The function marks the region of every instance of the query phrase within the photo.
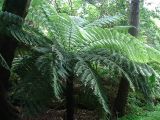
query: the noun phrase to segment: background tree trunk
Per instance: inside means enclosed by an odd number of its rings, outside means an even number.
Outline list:
[[[10,71],[7,70],[1,66],[0,67],[0,120],[17,120],[18,118],[17,119],[16,109],[8,102],[7,97],[7,92],[9,88],[9,83]],[[18,45],[16,40],[11,36],[9,36],[5,34],[0,34],[0,53],[1,53],[3,57],[6,61],[8,63],[9,67],[11,67],[14,56],[15,51],[17,46]],[[4,2],[2,10],[5,11],[10,12],[17,15],[23,17],[24,19],[27,14],[28,9],[31,0],[4,0]]]
[[[131,0],[130,15],[129,23],[132,27],[133,25],[133,27],[129,29],[129,32],[131,35],[136,37],[138,34],[139,19],[139,11],[140,1],[138,0]]]
[[[117,97],[116,97],[113,109],[113,116],[118,115],[116,116],[120,117],[124,116],[125,112],[125,109],[127,102],[129,91],[129,83],[127,79],[123,76],[121,79],[119,86]],[[139,17],[139,7],[140,1],[138,0],[131,0],[130,15],[130,17],[129,22],[131,26],[134,26],[128,30],[130,31],[128,31],[131,35],[136,37],[138,34]]]

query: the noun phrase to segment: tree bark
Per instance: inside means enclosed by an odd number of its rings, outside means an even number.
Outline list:
[[[11,71],[7,70],[1,66],[0,67],[0,120],[17,120],[18,118],[17,114],[16,113],[16,109],[10,104],[8,100],[7,93],[9,88],[9,84],[10,72]],[[2,34],[0,34],[0,52],[3,57],[9,66],[10,67],[11,67],[14,56],[15,51],[17,46],[18,45],[16,40],[11,36],[9,36],[4,33]],[[27,14],[28,8],[31,0],[4,0],[2,11],[5,11],[10,12],[24,18]]]
[[[116,116],[120,117],[124,116],[125,112],[125,109],[127,102],[129,91],[129,83],[127,79],[123,76],[122,76],[119,86],[117,97],[116,97],[113,109],[113,116],[118,115]],[[139,19],[139,7],[140,1],[138,0],[131,0],[130,16],[129,22],[131,26],[132,26],[134,27],[130,28],[128,32],[133,36],[137,37],[138,33]]]
[[[74,87],[73,83],[74,77],[75,76],[71,73],[66,82],[66,116],[65,120],[74,120],[74,107],[75,105],[74,102],[75,104],[74,99],[74,88],[72,87]]]
[[[115,100],[113,111],[114,113],[113,112],[113,117],[117,116],[115,117],[121,117],[125,115],[125,109],[127,102],[129,91],[129,84],[128,80],[124,77],[122,77],[120,82],[117,96]]]
[[[133,25],[133,27],[129,29],[129,32],[131,35],[136,37],[138,34],[139,19],[139,9],[140,1],[138,0],[131,0],[130,15],[129,23],[132,27]]]

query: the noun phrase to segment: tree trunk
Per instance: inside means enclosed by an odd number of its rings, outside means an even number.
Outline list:
[[[118,117],[120,117],[124,116],[125,112],[125,109],[127,102],[129,91],[129,83],[127,79],[123,76],[121,79],[118,91],[117,98],[116,97],[113,109],[113,116],[118,115]],[[136,37],[138,34],[139,17],[139,2],[140,4],[139,0],[131,0],[130,16],[129,22],[131,26],[134,26],[128,30],[130,31],[128,31],[131,35]]]
[[[113,117],[114,117],[117,116],[115,117],[120,117],[124,116],[125,112],[125,109],[127,102],[129,90],[129,84],[128,80],[124,77],[122,77],[120,82],[117,96],[115,100],[113,111],[114,113],[113,112],[114,116]]]
[[[132,27],[133,25],[133,27],[129,29],[129,32],[131,35],[136,37],[138,34],[139,19],[139,7],[140,1],[138,0],[131,0],[130,16],[130,18],[129,22]]]
[[[0,67],[0,120],[15,120],[19,119],[17,117],[16,110],[8,101],[7,92],[9,88],[9,85],[10,71],[7,70],[1,66]],[[6,61],[9,66],[10,67],[11,67],[14,56],[15,51],[17,46],[17,44],[16,40],[12,37],[5,34],[0,34],[0,52],[3,57]],[[30,0],[4,0],[4,2],[2,10],[5,11],[13,13],[24,18],[27,14],[27,12],[30,2]]]
[[[66,85],[66,120],[74,120],[74,91],[73,84],[74,76],[71,72],[71,74],[68,78],[66,82],[67,82]]]

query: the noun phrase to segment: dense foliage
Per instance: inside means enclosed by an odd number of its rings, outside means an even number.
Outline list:
[[[124,0],[116,1],[109,0],[105,1],[85,0],[87,1],[79,0],[68,1],[62,0],[51,1],[41,0],[33,0],[26,20],[25,21],[21,18],[13,14],[6,12],[1,12],[0,15],[0,32],[7,34],[15,38],[19,43],[11,68],[10,69],[0,53],[0,62],[2,66],[11,71],[11,77],[12,86],[10,94],[10,99],[12,103],[22,108],[22,112],[25,116],[38,114],[38,113],[46,111],[51,106],[59,108],[60,107],[64,108],[65,98],[67,87],[67,83],[68,79],[72,80],[74,84],[74,88],[79,90],[74,95],[77,105],[82,105],[89,109],[97,110],[100,118],[105,120],[112,117],[113,102],[114,101],[121,78],[126,78],[130,86],[130,94],[128,98],[129,108],[135,110],[146,105],[152,105],[157,102],[160,97],[159,89],[160,89],[159,77],[160,69],[159,65],[160,63],[159,39],[160,41],[159,29],[156,20],[159,20],[159,11],[150,11],[141,5],[139,36],[136,38],[132,36],[128,33],[128,29],[132,27],[128,25],[129,7],[129,2]],[[57,106],[56,103],[61,103],[61,106]],[[22,27],[20,26],[24,23]]]

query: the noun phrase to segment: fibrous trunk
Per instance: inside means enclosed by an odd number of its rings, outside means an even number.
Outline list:
[[[70,74],[70,75],[67,80],[66,83],[67,81],[66,86],[66,120],[74,120],[74,94],[73,85],[74,75]]]
[[[125,113],[125,109],[127,102],[129,90],[129,84],[128,80],[124,77],[122,77],[120,82],[117,96],[115,100],[114,109],[113,107],[114,116],[122,117]]]
[[[9,88],[9,84],[10,72],[11,71],[7,70],[1,66],[0,67],[0,120],[17,120],[18,118],[16,113],[16,109],[10,104],[7,97],[7,93]],[[14,56],[15,51],[18,44],[17,43],[15,39],[11,36],[9,36],[4,33],[2,34],[1,32],[0,37],[0,52],[3,57],[9,66],[10,67],[11,67]],[[22,17],[25,18],[30,2],[30,0],[4,0],[4,2],[2,10],[5,11],[10,12],[17,15]]]

